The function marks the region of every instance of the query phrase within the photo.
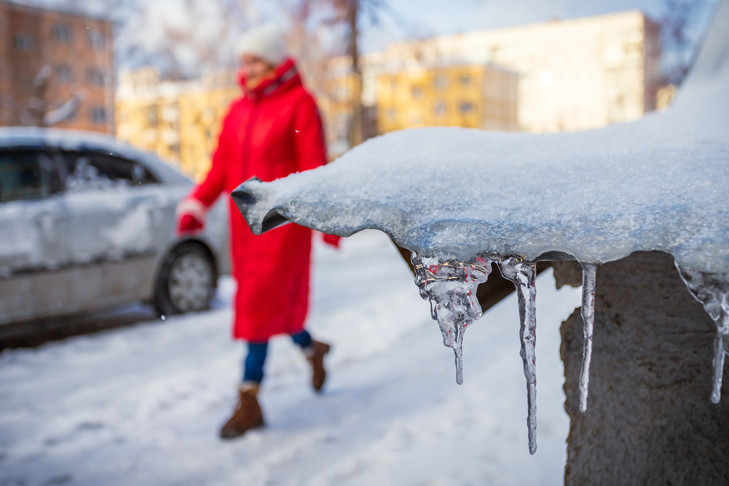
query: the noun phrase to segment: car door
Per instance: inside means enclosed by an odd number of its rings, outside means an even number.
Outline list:
[[[0,155],[0,323],[31,318],[47,314],[64,305],[62,295],[41,295],[40,289],[49,278],[67,265],[67,250],[64,226],[68,218],[67,208],[59,191],[60,185],[57,160],[52,153],[40,148],[2,148]]]
[[[139,162],[99,151],[79,150],[63,152],[66,171],[64,177],[65,199],[69,215],[68,226],[68,250],[72,261],[87,268],[85,284],[77,288],[78,298],[84,300],[92,299],[99,305],[109,305],[142,299],[152,277],[154,258],[167,234],[162,235],[161,219],[168,217],[171,203],[166,199],[156,178]]]

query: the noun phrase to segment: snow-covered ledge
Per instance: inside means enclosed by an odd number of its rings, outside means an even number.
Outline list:
[[[725,0],[720,5],[695,65],[671,110],[647,116],[638,121],[585,132],[541,135],[488,132],[457,128],[433,128],[406,130],[378,137],[356,147],[326,167],[266,183],[253,179],[242,184],[232,195],[251,229],[257,234],[289,221],[345,237],[368,227],[386,232],[397,244],[412,251],[421,295],[431,300],[433,317],[439,321],[445,343],[455,349],[458,368],[464,329],[481,316],[481,310],[473,297],[477,284],[487,278],[492,262],[497,262],[503,275],[514,282],[520,296],[522,354],[528,391],[530,452],[536,450],[536,402],[534,342],[536,329],[534,284],[535,261],[576,260],[583,266],[583,334],[579,409],[586,410],[593,327],[595,280],[598,266],[623,259],[638,251],[660,251],[671,256],[691,294],[702,303],[717,327],[713,352],[715,362],[712,401],[719,402],[724,355],[729,342],[729,60],[729,6]]]

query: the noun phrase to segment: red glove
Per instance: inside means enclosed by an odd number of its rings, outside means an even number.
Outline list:
[[[199,233],[204,229],[205,207],[198,200],[191,198],[186,198],[180,202],[177,208],[177,213],[178,217],[177,224],[177,236],[180,236]]]
[[[177,235],[180,236],[187,234],[194,234],[200,232],[204,229],[204,223],[191,214],[189,213],[179,215],[177,223]]]
[[[322,238],[325,243],[335,248],[339,248],[341,237],[339,236],[327,234],[323,234]]]

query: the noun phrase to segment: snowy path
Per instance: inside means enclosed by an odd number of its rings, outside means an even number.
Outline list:
[[[562,407],[562,368],[559,359],[559,324],[579,303],[579,288],[556,291],[549,271],[537,283],[538,452],[530,457],[527,444],[525,385],[519,353],[517,302],[513,296],[492,309],[465,333],[464,385],[456,385],[452,351],[442,346],[440,333],[403,262],[380,233],[366,232],[345,240],[339,253],[317,245],[313,305],[309,321],[312,333],[336,345],[329,360],[330,380],[322,397],[309,390],[305,360],[287,339],[274,340],[261,399],[268,426],[236,441],[221,442],[216,431],[233,406],[243,347],[229,339],[231,281],[224,279],[216,309],[200,315],[178,317],[51,344],[32,350],[10,350],[0,355],[0,485],[76,484],[81,485],[339,485],[344,484],[561,485],[568,421]]]

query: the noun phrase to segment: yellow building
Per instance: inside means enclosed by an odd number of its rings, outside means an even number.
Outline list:
[[[323,117],[327,143],[330,158],[335,158],[350,148],[350,134],[354,101],[356,97],[355,92],[358,88],[350,68],[351,64],[349,58],[345,56],[331,58],[327,63],[327,73],[319,84],[310,84],[311,88]],[[364,55],[360,62],[363,74],[361,98],[364,110],[364,139],[379,134],[375,112],[377,100],[377,94],[375,89],[376,79],[373,74],[378,72],[379,62],[378,53]]]
[[[635,10],[607,15],[541,23],[488,31],[480,31],[391,44],[384,51],[363,56],[363,103],[377,107],[378,127],[381,132],[412,126],[435,124],[461,124],[474,127],[495,106],[479,105],[474,88],[479,85],[485,90],[500,83],[478,82],[482,77],[488,79],[489,67],[499,66],[500,70],[518,74],[516,126],[520,129],[535,132],[549,132],[591,129],[612,123],[633,120],[655,107],[659,81],[658,58],[660,53],[659,28],[640,11]],[[470,87],[453,81],[459,69],[466,71],[474,82]],[[471,96],[474,109],[466,104],[462,114],[458,98]],[[440,90],[435,87],[440,76],[448,77],[448,87]],[[343,118],[342,113],[327,113],[328,121]],[[344,69],[332,69],[333,77]],[[346,65],[346,60],[338,59],[337,63]],[[501,128],[493,124],[485,128]]]
[[[216,145],[221,122],[231,101],[241,93],[233,74],[225,73],[210,75],[198,80],[176,82],[159,80],[158,73],[152,68],[144,68],[136,71],[121,73],[116,97],[117,137],[139,148],[155,152],[197,181],[205,175],[210,165],[210,157]]]
[[[463,65],[444,66],[428,69],[411,69],[378,76],[376,105],[379,132],[383,133],[410,127],[431,126],[456,126],[497,130],[517,130],[517,95],[518,75],[493,66],[471,64]]]

